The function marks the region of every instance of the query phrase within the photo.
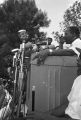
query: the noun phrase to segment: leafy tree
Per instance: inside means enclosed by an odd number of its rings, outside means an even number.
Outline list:
[[[75,3],[66,10],[64,16],[63,17],[64,19],[62,23],[60,23],[61,27],[63,27],[63,29],[65,29],[69,26],[71,26],[71,25],[80,27],[81,25],[81,2],[76,1]]]
[[[63,20],[60,24],[59,22],[60,26],[60,31],[64,32],[67,28],[67,27],[72,26],[78,26],[80,29],[81,31],[81,2],[75,1],[75,3],[66,10],[63,17]],[[60,45],[61,49],[64,41],[62,34],[61,36],[59,32],[55,32],[54,35],[56,37],[54,37],[56,41],[58,41]]]
[[[48,27],[50,22],[50,21],[47,16],[47,13],[46,12],[42,12],[42,10],[39,10],[36,5],[35,0],[9,0],[5,1],[1,6],[0,4],[0,66],[1,66],[0,68],[2,68],[4,69],[1,69],[0,76],[1,76],[2,72],[3,73],[6,73],[2,71],[5,71],[6,69],[8,67],[7,57],[9,54],[10,56],[10,51],[15,48],[19,47],[19,46],[21,42],[18,36],[18,30],[22,29],[26,29],[26,32],[27,30],[29,36],[27,41],[31,41],[32,43],[33,37],[34,39],[36,34],[39,37],[43,36],[41,35],[46,36],[46,34],[39,31],[40,27]],[[2,75],[4,78],[5,74],[4,74]],[[3,66],[7,66],[6,68]],[[3,62],[4,61],[6,62]]]
[[[39,38],[40,34],[39,29],[41,27],[48,27],[50,22],[50,20],[48,20],[47,14],[46,12],[42,12],[40,9],[39,11],[36,5],[34,0],[24,0],[26,1],[22,0],[21,1],[15,0],[16,1],[12,0],[9,0],[7,1],[1,6],[0,11],[0,17],[1,15],[0,22],[2,27],[9,36],[7,37],[10,37],[11,36],[10,40],[13,41],[14,41],[14,43],[18,41],[19,43],[19,39],[17,37],[13,40],[11,40],[15,37],[14,34],[16,35],[18,30],[22,29],[26,29],[28,33],[29,37],[29,40],[30,42],[36,33]],[[12,37],[13,34],[14,37]]]

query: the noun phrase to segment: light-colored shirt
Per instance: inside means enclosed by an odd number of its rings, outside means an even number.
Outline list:
[[[71,49],[77,54],[78,58],[80,54],[79,51],[75,48],[80,48],[81,50],[81,39],[79,38],[78,38],[71,43],[73,44],[68,44],[64,43],[63,45],[63,49]]]
[[[80,54],[79,51],[75,48],[80,48],[81,50],[81,39],[80,38],[76,38],[78,39],[74,40],[69,48],[70,49],[72,49],[78,56],[78,58]]]
[[[70,44],[66,44],[66,42],[64,42],[63,47],[63,49],[69,49],[69,48],[71,45]]]
[[[65,111],[65,114],[68,114],[71,118],[76,119],[77,119],[81,120],[81,75],[77,77],[74,81],[71,91],[68,96],[68,100],[69,102],[68,106]]]
[[[68,114],[71,118],[76,119],[77,119],[81,120],[81,75],[77,77],[74,81],[73,85],[69,94],[67,98],[68,98],[69,103],[68,106],[65,111],[65,114]],[[81,41],[79,38],[77,39],[73,42],[69,48],[70,49],[72,49],[79,57],[80,53],[76,50],[76,48],[80,48],[81,50]]]
[[[55,47],[59,46],[59,43],[57,41],[53,40],[51,44],[52,45],[56,46]]]

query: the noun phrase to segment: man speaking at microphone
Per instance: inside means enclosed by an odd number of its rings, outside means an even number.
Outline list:
[[[73,26],[70,27],[69,26],[65,32],[65,36],[64,37],[67,44],[70,44],[70,47],[67,49],[57,49],[59,50],[48,49],[41,51],[32,58],[34,59],[32,60],[37,59],[37,62],[41,64],[41,62],[44,62],[47,57],[51,55],[54,56],[72,56],[77,55],[79,57],[81,53],[80,54],[81,47],[80,32],[78,28],[79,27]],[[76,78],[72,87],[72,89],[69,95],[68,96],[68,101],[65,105],[61,106],[60,106],[54,110],[51,114],[58,117],[62,117],[66,116],[66,119],[69,120],[77,120],[75,119],[81,120],[81,92],[80,92],[81,90],[79,89],[81,86],[81,82],[77,82],[80,81],[81,81],[81,76],[80,76]]]
[[[81,43],[80,36],[80,32],[78,28],[79,27],[73,26],[70,27],[69,26],[65,32],[64,38],[66,43],[66,44],[70,44],[70,47],[67,49],[59,49],[61,48],[57,49],[47,49],[43,50],[36,54],[33,58],[34,59],[32,60],[37,59],[37,61],[40,65],[42,61],[44,64],[45,59],[49,56],[72,56],[76,55],[79,56],[80,54],[80,53],[77,49],[77,48],[81,49]]]

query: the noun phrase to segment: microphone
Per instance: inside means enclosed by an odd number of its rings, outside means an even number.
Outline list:
[[[17,48],[10,51],[13,53],[14,53],[20,50]]]

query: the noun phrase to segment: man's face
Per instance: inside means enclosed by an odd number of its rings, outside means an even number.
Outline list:
[[[29,37],[28,36],[27,32],[23,31],[24,32],[20,32],[19,35],[20,39],[24,40]]]
[[[67,44],[71,44],[73,41],[74,36],[73,35],[70,31],[69,28],[65,31],[65,33],[64,37]]]

